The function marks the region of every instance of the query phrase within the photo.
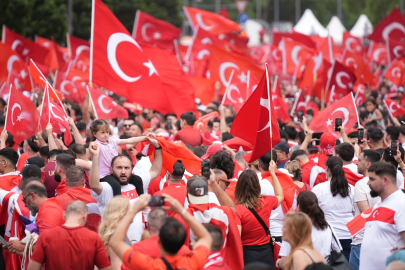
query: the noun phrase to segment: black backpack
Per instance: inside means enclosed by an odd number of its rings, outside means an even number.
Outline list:
[[[324,263],[312,263],[312,264],[307,266],[305,269],[306,270],[333,270],[333,268],[331,266],[323,264]]]

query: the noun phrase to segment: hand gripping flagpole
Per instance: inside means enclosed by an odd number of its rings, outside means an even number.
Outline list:
[[[94,102],[89,89],[89,86],[87,86],[87,90],[91,104],[93,108],[96,119],[99,119],[97,113],[94,103]]]
[[[268,96],[269,108],[269,119],[270,127],[269,125],[270,133],[270,144],[271,148],[270,150],[271,156],[271,160],[273,160],[273,156],[272,147],[273,149],[272,140],[272,123],[271,106],[271,102],[270,87],[269,82],[270,82],[268,74],[267,62],[265,65],[266,69],[265,68],[266,76],[267,92]]]
[[[223,98],[221,104],[223,105],[225,101],[226,95],[228,94],[230,83],[231,85],[232,78],[234,73],[234,69],[233,69],[230,76],[226,89],[224,93]]]

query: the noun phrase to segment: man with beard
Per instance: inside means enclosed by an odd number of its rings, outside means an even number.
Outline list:
[[[377,151],[373,150],[363,150],[360,155],[358,159],[357,168],[358,173],[363,175],[365,177],[358,181],[355,186],[354,193],[354,200],[355,216],[359,215],[369,208],[374,206],[380,199],[379,197],[372,197],[370,193],[370,188],[368,185],[369,178],[368,175],[368,168],[373,164],[380,161],[380,155]],[[353,270],[358,270],[359,266],[360,250],[364,235],[364,231],[361,231],[353,238],[349,261],[350,264]]]
[[[360,270],[377,269],[384,269],[387,257],[391,254],[391,250],[403,247],[405,242],[405,207],[405,196],[401,190],[397,188],[396,179],[396,169],[391,163],[380,161],[371,165],[368,169],[370,192],[372,197],[380,196],[381,200],[376,203],[373,208],[371,213],[366,222],[364,236],[360,254]]]
[[[72,155],[64,153],[60,154],[56,157],[56,158],[54,174],[54,178],[56,182],[61,182],[58,186],[55,191],[57,195],[61,195],[67,191],[68,189],[66,183],[66,173],[67,171],[70,167],[75,165],[75,159]]]
[[[104,211],[107,204],[114,196],[112,188],[107,182],[100,182],[99,171],[99,160],[100,148],[97,142],[90,143],[89,149],[92,156],[92,164],[90,172],[90,186],[92,190],[91,193],[92,197],[97,201],[101,216],[103,216]],[[130,158],[124,155],[118,155],[112,160],[110,169],[112,174],[121,185],[121,192],[122,196],[128,198],[133,205],[138,198],[138,196],[135,186],[129,183],[132,172],[132,164]],[[139,175],[143,181],[144,187],[148,187],[150,182],[157,177],[161,173],[162,165],[162,148],[156,139],[149,138],[151,144],[155,146],[155,154],[151,169],[147,172]],[[128,230],[128,234],[129,240],[136,242],[140,241],[143,231],[143,225],[142,212],[138,212],[135,216]]]

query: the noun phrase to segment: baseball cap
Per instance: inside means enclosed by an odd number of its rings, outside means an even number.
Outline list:
[[[324,132],[320,138],[320,142],[321,148],[326,155],[333,155],[334,150],[336,143],[335,138],[331,133],[325,132]]]
[[[32,157],[28,159],[27,158],[25,166],[33,164],[39,166],[37,167],[41,168],[45,167],[45,160],[41,157]]]
[[[204,204],[209,203],[208,188],[208,182],[203,179],[198,177],[190,183],[188,186],[188,191],[187,189],[189,202],[193,204]]]
[[[282,151],[286,153],[287,155],[289,152],[289,144],[285,141],[281,141],[281,142],[274,146],[274,148]]]
[[[224,147],[222,143],[214,143],[208,147],[206,154],[204,154],[201,158],[201,160],[205,160],[209,158],[210,156],[215,154],[217,152],[224,149]]]

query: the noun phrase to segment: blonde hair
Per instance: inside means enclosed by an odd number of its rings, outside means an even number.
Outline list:
[[[127,212],[129,208],[130,204],[129,199],[120,196],[116,196],[107,204],[103,215],[103,219],[99,227],[99,234],[104,244],[105,248],[108,248],[108,243],[118,224],[122,219]]]
[[[312,237],[311,235],[312,231],[312,224],[310,219],[306,213],[300,212],[288,212],[284,220],[284,226],[288,227],[289,237],[288,241],[291,246],[291,250],[290,255],[287,260],[286,269],[291,269],[293,262],[293,253],[299,249],[306,248],[313,248]]]
[[[289,161],[286,163],[284,168],[291,174],[294,175],[292,180],[301,181],[302,168],[301,167],[297,160],[291,160],[293,161]]]

